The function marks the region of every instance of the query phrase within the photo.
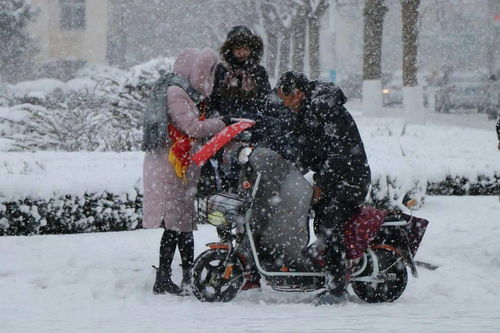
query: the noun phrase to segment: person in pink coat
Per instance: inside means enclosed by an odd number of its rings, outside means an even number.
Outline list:
[[[199,108],[184,90],[177,86],[170,86],[167,91],[167,100],[170,141],[165,147],[145,154],[143,173],[144,188],[143,223],[143,228],[165,228],[160,245],[160,257],[153,292],[157,294],[169,293],[182,294],[182,289],[171,281],[171,266],[176,247],[178,246],[181,257],[183,273],[182,286],[187,287],[190,282],[190,271],[194,257],[193,229],[196,229],[194,204],[197,185],[200,173],[200,168],[189,162],[189,157],[183,159],[182,165],[172,160],[172,147],[180,136],[184,138],[182,146],[185,151],[184,157],[188,156],[197,150],[199,146],[196,139],[213,136],[225,127],[225,122],[219,118],[201,120]],[[176,59],[173,69],[174,74],[187,79],[193,88],[205,98],[212,93],[214,78],[214,70],[218,62],[217,54],[211,49],[207,48],[202,50],[191,48],[183,51]]]

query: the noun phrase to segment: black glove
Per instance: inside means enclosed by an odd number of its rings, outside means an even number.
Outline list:
[[[251,115],[247,118],[254,120],[256,123],[257,124],[261,123],[263,120],[263,116],[260,114],[256,113],[256,114]]]
[[[234,122],[231,120],[231,116],[225,115],[227,116],[224,116],[220,119],[223,121],[226,126],[228,126]]]

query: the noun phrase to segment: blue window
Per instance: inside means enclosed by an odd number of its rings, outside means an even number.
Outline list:
[[[86,17],[85,12],[86,8],[86,0],[59,0],[60,8],[60,25],[61,29],[66,30],[80,30],[85,29],[86,25]]]

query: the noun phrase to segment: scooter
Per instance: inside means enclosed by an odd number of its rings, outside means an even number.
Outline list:
[[[207,221],[231,235],[229,240],[207,244],[208,249],[196,257],[192,270],[192,290],[195,297],[204,302],[229,302],[238,294],[243,283],[245,266],[252,262],[273,290],[291,292],[308,292],[325,289],[329,278],[325,268],[325,260],[320,256],[312,257],[307,254],[318,250],[316,243],[309,244],[310,204],[313,192],[312,186],[292,164],[270,149],[243,147],[230,148],[228,154],[237,154],[237,159],[242,166],[238,193],[218,193],[209,197],[200,208]],[[391,302],[397,300],[403,293],[407,285],[408,277],[407,266],[414,277],[418,277],[414,258],[429,221],[396,211],[380,210],[366,206],[360,208],[346,224],[344,232],[350,285],[357,296],[368,303]],[[406,197],[404,204],[409,208],[417,202]]]

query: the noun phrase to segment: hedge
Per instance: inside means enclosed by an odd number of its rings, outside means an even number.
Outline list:
[[[444,180],[436,182],[429,182],[427,188],[427,194],[430,195],[500,195],[500,174],[495,174],[492,176],[488,176],[480,175],[472,179],[461,176],[452,176],[448,175]]]
[[[7,235],[63,234],[68,233],[75,233],[131,230],[141,227],[142,217],[142,195],[133,197],[127,194],[118,195],[110,193],[92,194],[86,194],[81,196],[65,195],[47,200],[43,199],[25,198],[25,199],[0,203],[0,236]]]

